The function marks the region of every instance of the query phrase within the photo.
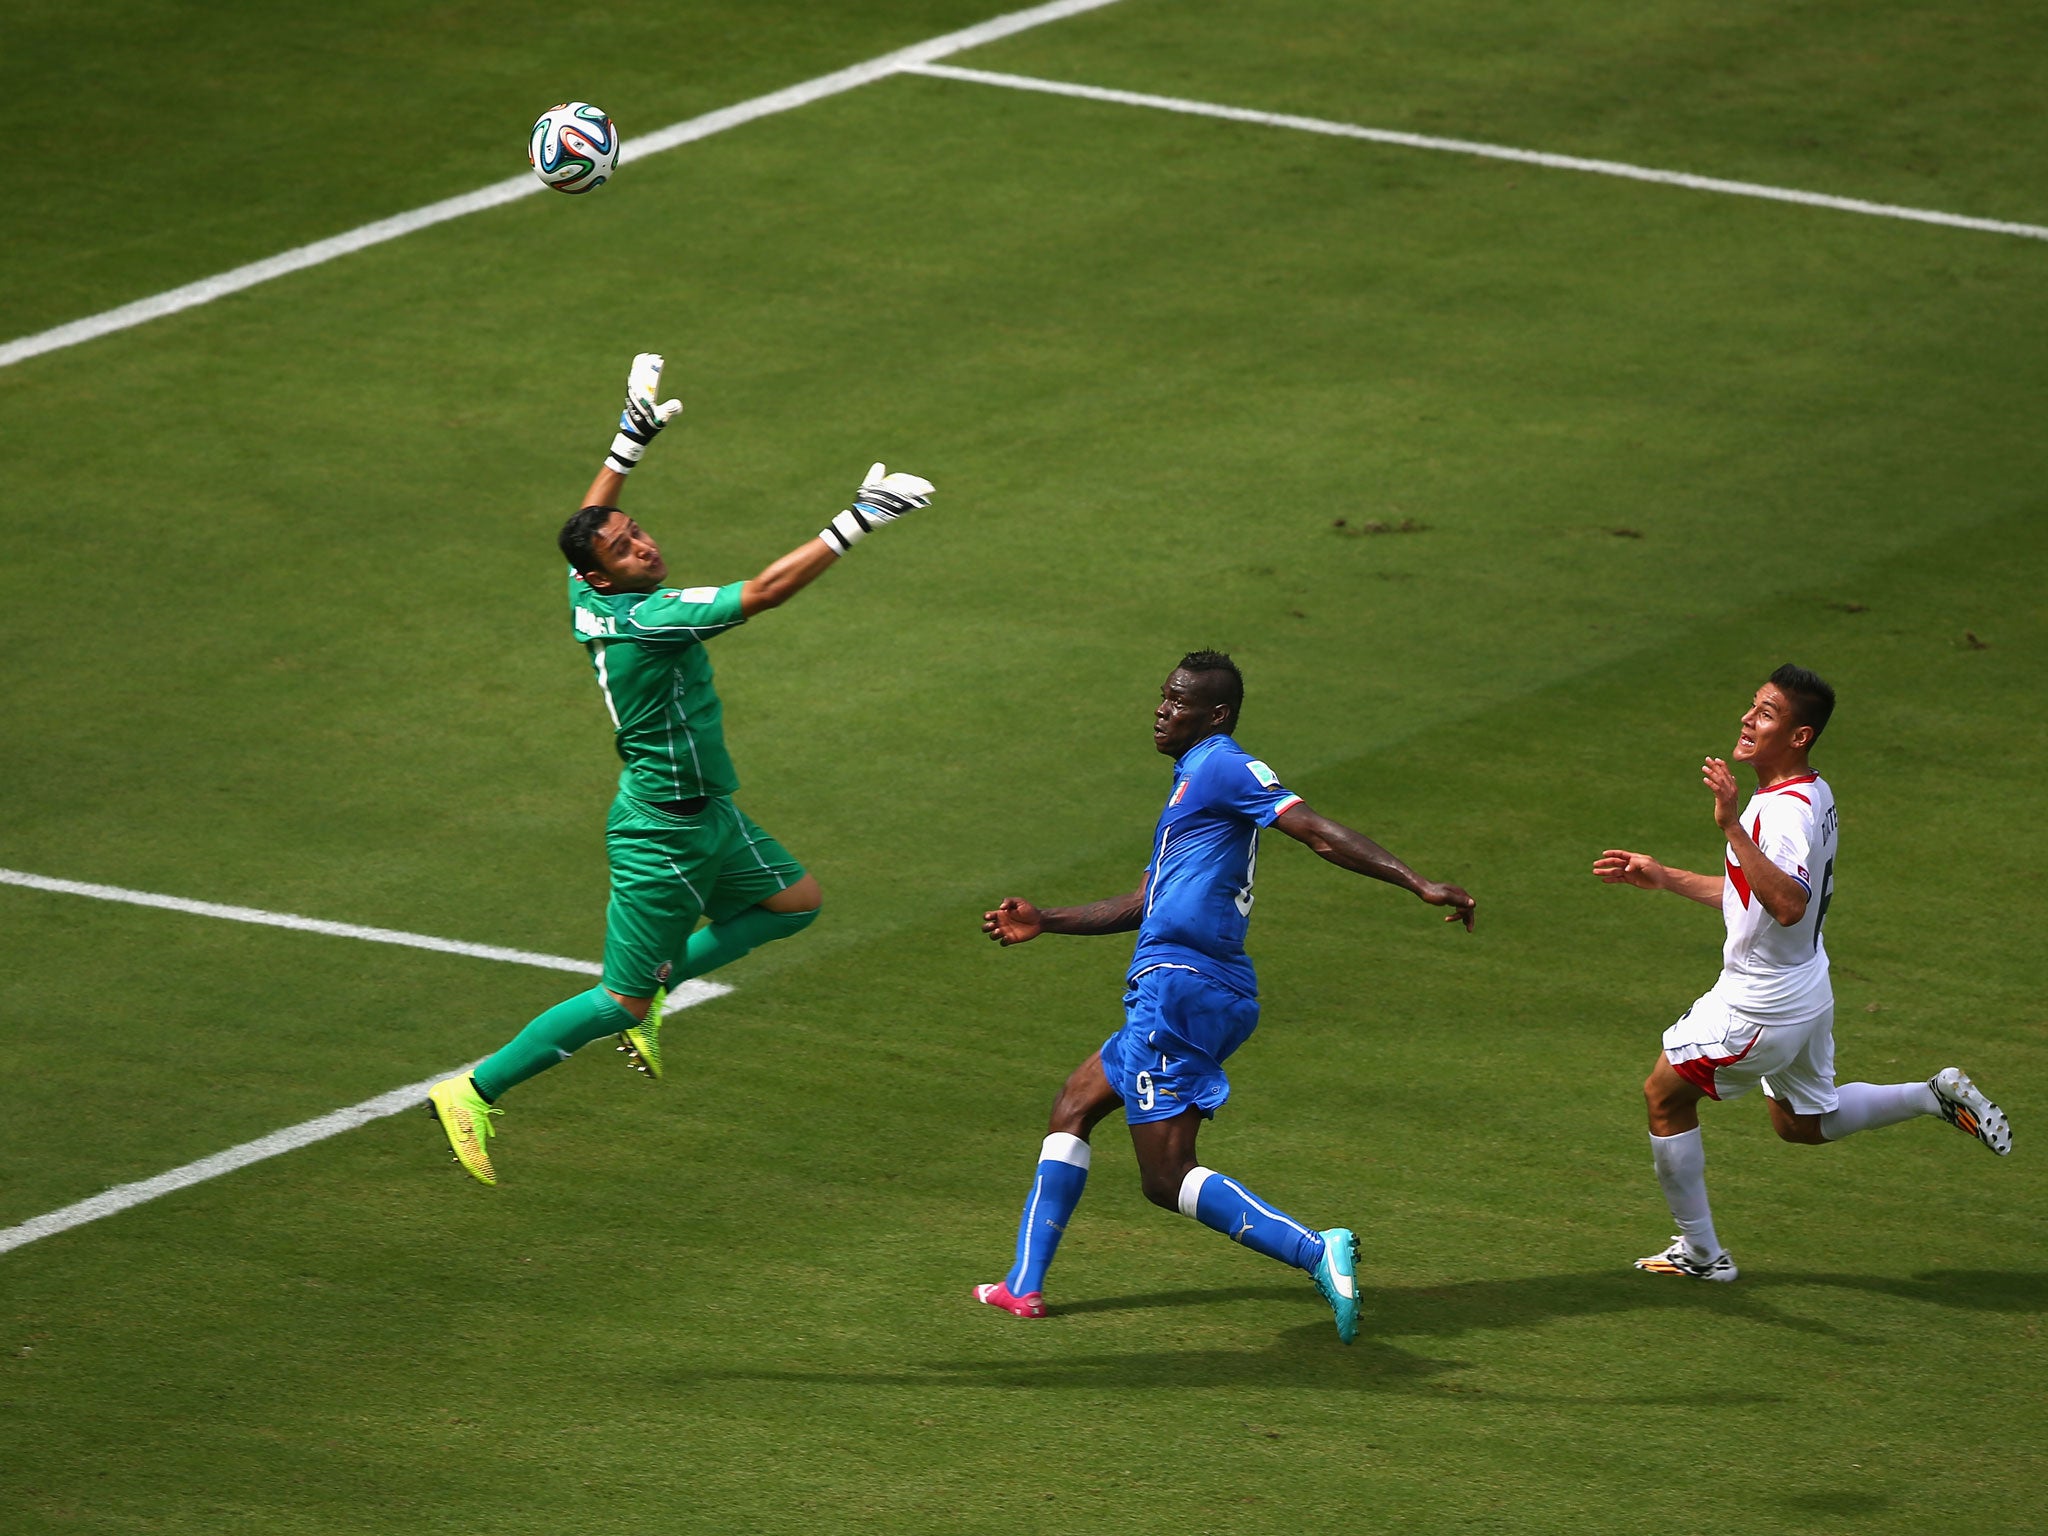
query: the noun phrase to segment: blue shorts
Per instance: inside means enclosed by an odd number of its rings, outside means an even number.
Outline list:
[[[1123,1098],[1127,1122],[1133,1125],[1171,1119],[1192,1108],[1208,1117],[1228,1099],[1230,1086],[1221,1064],[1251,1035],[1258,1022],[1258,1002],[1184,967],[1160,966],[1133,979],[1125,996],[1126,1024],[1101,1047],[1101,1059],[1108,1083]]]

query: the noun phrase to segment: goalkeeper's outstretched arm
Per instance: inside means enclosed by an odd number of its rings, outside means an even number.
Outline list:
[[[583,499],[581,506],[616,506],[627,475],[638,463],[648,445],[683,410],[679,399],[659,401],[660,380],[665,361],[661,354],[644,353],[636,355],[629,371],[624,402],[614,440],[597,475]]]
[[[813,581],[866,534],[928,504],[935,487],[923,478],[905,473],[888,473],[882,463],[872,465],[851,506],[839,513],[819,535],[772,563],[742,588],[742,611],[748,617],[786,602]]]
[[[888,474],[881,464],[875,464],[850,507],[841,513],[818,535],[771,563],[742,587],[742,611],[748,617],[783,604],[816,579],[866,534],[914,509],[928,505],[933,488],[930,482],[904,473]],[[625,479],[624,472],[606,466],[593,481],[583,503],[584,507],[614,507]]]
[[[619,504],[619,497],[625,481],[625,476],[607,465],[599,471],[579,505],[583,507],[613,507]]]
[[[742,610],[747,617],[787,602],[870,532],[928,504],[934,488],[930,481],[904,472],[890,473],[879,461],[871,466],[850,506],[836,515],[818,536],[775,561],[742,587]],[[616,436],[582,502],[583,507],[616,507],[626,479],[656,436],[683,410],[679,399],[658,400],[664,360],[660,354],[642,353],[633,359]]]
[[[838,555],[815,537],[772,563],[743,585],[742,594],[742,611],[749,619],[758,613],[781,605],[811,583],[836,561]]]

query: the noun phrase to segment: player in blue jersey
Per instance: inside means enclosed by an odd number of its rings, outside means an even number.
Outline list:
[[[1175,759],[1173,781],[1139,890],[1086,906],[1047,909],[1010,897],[984,916],[983,930],[1005,947],[1045,934],[1139,934],[1126,984],[1124,1025],[1071,1074],[1057,1097],[1017,1234],[1014,1264],[1002,1282],[975,1286],[975,1299],[1025,1318],[1044,1317],[1043,1278],[1085,1185],[1092,1129],[1120,1104],[1125,1110],[1146,1198],[1310,1274],[1334,1310],[1339,1337],[1350,1344],[1358,1324],[1355,1236],[1345,1227],[1316,1231],[1196,1160],[1197,1132],[1230,1095],[1222,1063],[1249,1037],[1259,1020],[1255,974],[1245,951],[1260,829],[1275,826],[1339,867],[1402,887],[1471,929],[1474,899],[1456,885],[1426,880],[1370,839],[1315,812],[1232,738],[1243,696],[1242,674],[1226,654],[1201,650],[1185,656],[1163,685],[1152,732],[1156,750]]]

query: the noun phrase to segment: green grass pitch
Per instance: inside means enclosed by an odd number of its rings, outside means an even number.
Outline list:
[[[0,373],[0,867],[562,954],[598,953],[610,760],[603,713],[564,623],[552,532],[593,473],[630,355],[659,348],[689,412],[628,487],[681,582],[739,579],[818,528],[877,456],[938,482],[934,508],[868,542],[811,592],[714,646],[746,805],[820,875],[822,922],[722,975],[737,991],[678,1020],[659,1087],[596,1048],[509,1098],[495,1192],[462,1179],[424,1116],[405,1114],[0,1256],[0,1531],[46,1533],[1417,1531],[2036,1531],[2048,1418],[2043,768],[2048,761],[2048,244],[906,75],[625,166],[595,197],[532,197]],[[0,340],[33,333],[515,174],[531,115],[572,94],[640,133],[986,19],[1003,0],[735,1],[590,14],[543,6],[176,7],[88,0],[10,18],[0,75],[12,167],[0,261]],[[2041,224],[2048,37],[2036,10],[1904,3],[1126,1],[955,58],[952,63]],[[1114,1122],[1052,1280],[1055,1319],[1027,1328],[968,1301],[1000,1272],[1052,1089],[1115,1023],[1122,941],[987,945],[978,913],[1003,894],[1085,901],[1134,884],[1164,777],[1146,731],[1158,681],[1194,645],[1232,649],[1251,685],[1241,735],[1313,803],[1480,897],[1477,934],[1269,838],[1252,938],[1266,1011],[1203,1153],[1305,1218],[1360,1230],[1366,1324],[1346,1351],[1307,1281],[1144,1204]],[[473,1059],[579,982],[534,970],[0,887],[0,1228]],[[1817,760],[1842,797],[1843,862],[1829,919],[1843,1076],[1893,1082],[1960,1061],[2014,1114],[2017,1151],[2002,1162],[1931,1121],[1820,1150],[1780,1146],[1752,1100],[1708,1111],[1711,1183],[1741,1282],[1688,1288],[1629,1271],[1667,1232],[1636,1091],[1662,1028],[1714,974],[1713,915],[1589,878],[1610,842],[1709,868],[1717,845],[1695,769],[1783,659],[1829,675],[1843,701]]]

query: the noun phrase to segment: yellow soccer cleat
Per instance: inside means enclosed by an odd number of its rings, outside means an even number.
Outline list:
[[[665,989],[657,992],[651,1002],[645,1019],[636,1025],[617,1034],[618,1050],[627,1056],[629,1064],[636,1070],[655,1080],[662,1078],[662,1069],[659,1036],[667,994]]]
[[[488,1122],[502,1111],[483,1101],[467,1074],[440,1081],[429,1090],[428,1109],[447,1136],[457,1162],[482,1184],[494,1186],[497,1181],[487,1147],[488,1138],[495,1133]]]

